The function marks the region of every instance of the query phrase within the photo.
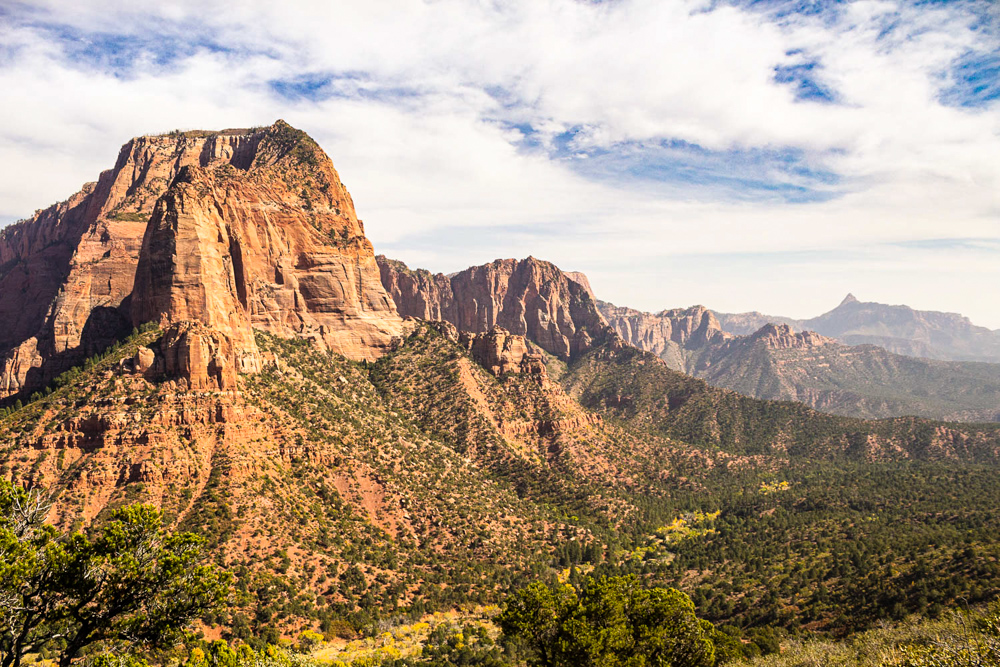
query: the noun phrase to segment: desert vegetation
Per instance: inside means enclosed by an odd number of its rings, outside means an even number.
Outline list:
[[[657,403],[636,403],[642,410],[602,409],[597,420],[554,381],[515,374],[496,378],[435,329],[422,326],[377,363],[351,362],[298,341],[257,333],[257,345],[275,360],[258,375],[241,377],[240,402],[231,404],[135,376],[128,362],[142,346],[155,346],[159,332],[149,328],[66,375],[30,404],[9,411],[0,424],[6,455],[3,474],[52,490],[59,520],[37,547],[99,544],[108,528],[139,522],[163,544],[172,533],[197,546],[205,572],[232,573],[227,605],[206,607],[178,622],[196,635],[143,644],[136,661],[201,664],[484,665],[546,664],[528,630],[538,623],[511,620],[518,606],[562,600],[554,635],[567,652],[555,664],[625,664],[639,647],[608,638],[653,635],[630,627],[619,611],[632,599],[675,607],[697,621],[697,641],[710,642],[713,663],[931,665],[944,654],[992,650],[990,601],[1000,592],[999,503],[992,464],[950,459],[865,461],[838,454],[814,460],[792,448],[762,448],[765,420],[726,422],[728,413],[696,391],[692,399],[750,439],[686,443],[656,419],[636,421]],[[151,460],[149,471],[131,478],[134,462],[117,463],[87,435],[76,445],[78,424],[113,423],[114,414],[136,414],[114,432],[118,443],[153,437],[172,458]],[[120,636],[105,635],[78,651],[76,660],[126,660]],[[28,648],[32,660],[62,660],[63,639]],[[573,373],[613,373],[585,359],[562,378],[571,395]],[[816,441],[797,436],[807,454],[835,428],[822,416]],[[241,422],[212,421],[223,410],[240,410]],[[574,630],[573,619],[586,619],[595,637]],[[611,615],[606,627],[592,617],[596,609]],[[135,503],[155,502],[161,510],[137,509]],[[87,520],[64,520],[85,507]],[[697,660],[710,665],[707,648]]]

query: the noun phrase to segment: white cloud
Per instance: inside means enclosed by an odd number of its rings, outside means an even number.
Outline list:
[[[1000,223],[1000,105],[957,108],[940,103],[951,63],[967,52],[997,50],[997,35],[975,29],[967,4],[917,6],[902,2],[854,2],[837,14],[782,16],[706,2],[641,0],[593,3],[570,0],[339,2],[167,2],[140,8],[125,0],[68,4],[40,1],[29,25],[25,13],[0,17],[0,88],[8,93],[0,112],[0,216],[25,215],[69,194],[113,163],[119,145],[130,136],[182,127],[227,127],[266,123],[280,116],[313,134],[333,157],[374,240],[405,260],[448,271],[498,256],[542,255],[574,269],[590,270],[614,299],[651,309],[705,300],[716,307],[816,314],[839,292],[898,293],[886,300],[924,303],[933,292],[937,308],[962,309],[979,321],[1000,328],[1000,304],[969,297],[968,285],[1000,279],[1000,262],[971,261],[959,251],[921,251],[877,244],[923,239],[999,237]],[[569,128],[576,129],[575,150],[609,149],[660,139],[683,140],[713,151],[793,150],[815,168],[839,174],[839,196],[824,202],[789,205],[779,198],[740,202],[710,191],[586,179],[563,157],[544,149],[521,150],[510,123],[530,123],[544,147]],[[851,254],[851,263],[827,263],[791,281],[774,277],[767,255],[734,271],[711,259],[712,276],[660,270],[656,281],[636,280],[628,266],[691,267],[695,257],[710,253],[793,253],[818,250]],[[36,23],[51,21],[84,34],[114,31],[149,45],[127,72],[69,59],[74,32],[55,33]],[[332,72],[364,74],[362,79],[339,83],[345,94],[317,101],[282,99],[267,82]],[[817,81],[837,95],[835,105],[796,100],[793,86],[774,83],[774,67],[811,64]],[[892,247],[893,261],[920,267],[934,259],[935,271],[889,271],[880,261],[879,247]],[[184,53],[164,66],[151,53],[177,47]]]

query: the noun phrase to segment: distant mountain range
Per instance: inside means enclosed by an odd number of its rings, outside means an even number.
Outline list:
[[[753,312],[733,314],[716,312],[716,316],[723,331],[738,335],[749,335],[768,323],[786,324],[798,331],[814,331],[849,345],[873,344],[898,354],[940,360],[1000,363],[1000,332],[974,325],[968,318],[956,313],[916,310],[904,305],[891,305],[860,301],[851,293],[833,310],[813,318],[802,320]]]
[[[867,418],[913,415],[957,421],[1000,421],[1000,364],[933,360],[896,354],[874,344],[850,345],[812,331],[795,332],[788,323],[766,323],[749,335],[736,335],[724,330],[715,314],[701,306],[649,314],[600,302],[601,312],[628,343],[656,354],[673,368],[706,380],[712,384],[758,398],[799,401],[817,409],[837,414]]]
[[[864,418],[880,418],[910,415],[954,421],[1000,421],[1000,364],[923,358],[901,354],[864,341],[861,331],[882,332],[881,340],[893,342],[892,350],[921,349],[922,339],[936,343],[941,357],[945,350],[976,350],[974,340],[988,340],[998,334],[972,325],[963,316],[915,311],[910,308],[861,303],[850,295],[835,310],[812,320],[800,321],[751,313],[720,316],[701,306],[647,313],[596,300],[586,277],[532,258],[500,260],[447,276],[407,268],[404,264],[379,256],[382,283],[403,315],[451,322],[461,329],[483,332],[496,325],[524,335],[564,362],[591,348],[594,333],[606,322],[630,345],[657,355],[671,368],[754,398],[797,401],[829,413]]]

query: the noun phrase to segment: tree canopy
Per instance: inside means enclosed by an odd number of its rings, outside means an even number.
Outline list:
[[[118,509],[91,534],[63,534],[44,522],[48,507],[43,495],[0,481],[0,667],[18,667],[25,655],[46,650],[57,654],[59,667],[66,667],[88,647],[114,642],[118,646],[151,649],[167,646],[182,634],[191,621],[218,607],[228,597],[230,574],[202,562],[203,539],[190,533],[172,533],[163,528],[161,513],[150,505],[134,505]]]
[[[715,663],[714,630],[712,624],[696,617],[693,603],[683,592],[666,588],[643,588],[636,576],[586,578],[578,588],[562,583],[550,585],[535,582],[514,595],[498,618],[499,625],[509,638],[520,639],[529,651],[531,664],[544,667],[583,666],[623,667],[710,667]]]

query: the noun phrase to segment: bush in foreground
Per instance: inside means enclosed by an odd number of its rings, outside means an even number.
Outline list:
[[[189,533],[172,534],[163,528],[161,512],[148,505],[134,505],[116,510],[102,527],[91,536],[81,533],[61,534],[44,520],[50,506],[40,493],[26,491],[0,479],[0,616],[4,620],[0,633],[0,667],[18,667],[26,655],[35,653],[53,657],[59,667],[66,667],[85,652],[113,646],[116,654],[167,648],[181,636],[191,621],[217,608],[228,597],[230,574],[201,563],[203,539]]]
[[[522,641],[529,654],[529,664],[544,667],[583,667],[591,665],[605,667],[712,667],[715,663],[714,628],[711,623],[697,618],[693,604],[688,596],[674,589],[660,588],[643,588],[635,576],[587,578],[578,589],[566,584],[549,585],[534,583],[514,595],[497,620],[507,638]]]

